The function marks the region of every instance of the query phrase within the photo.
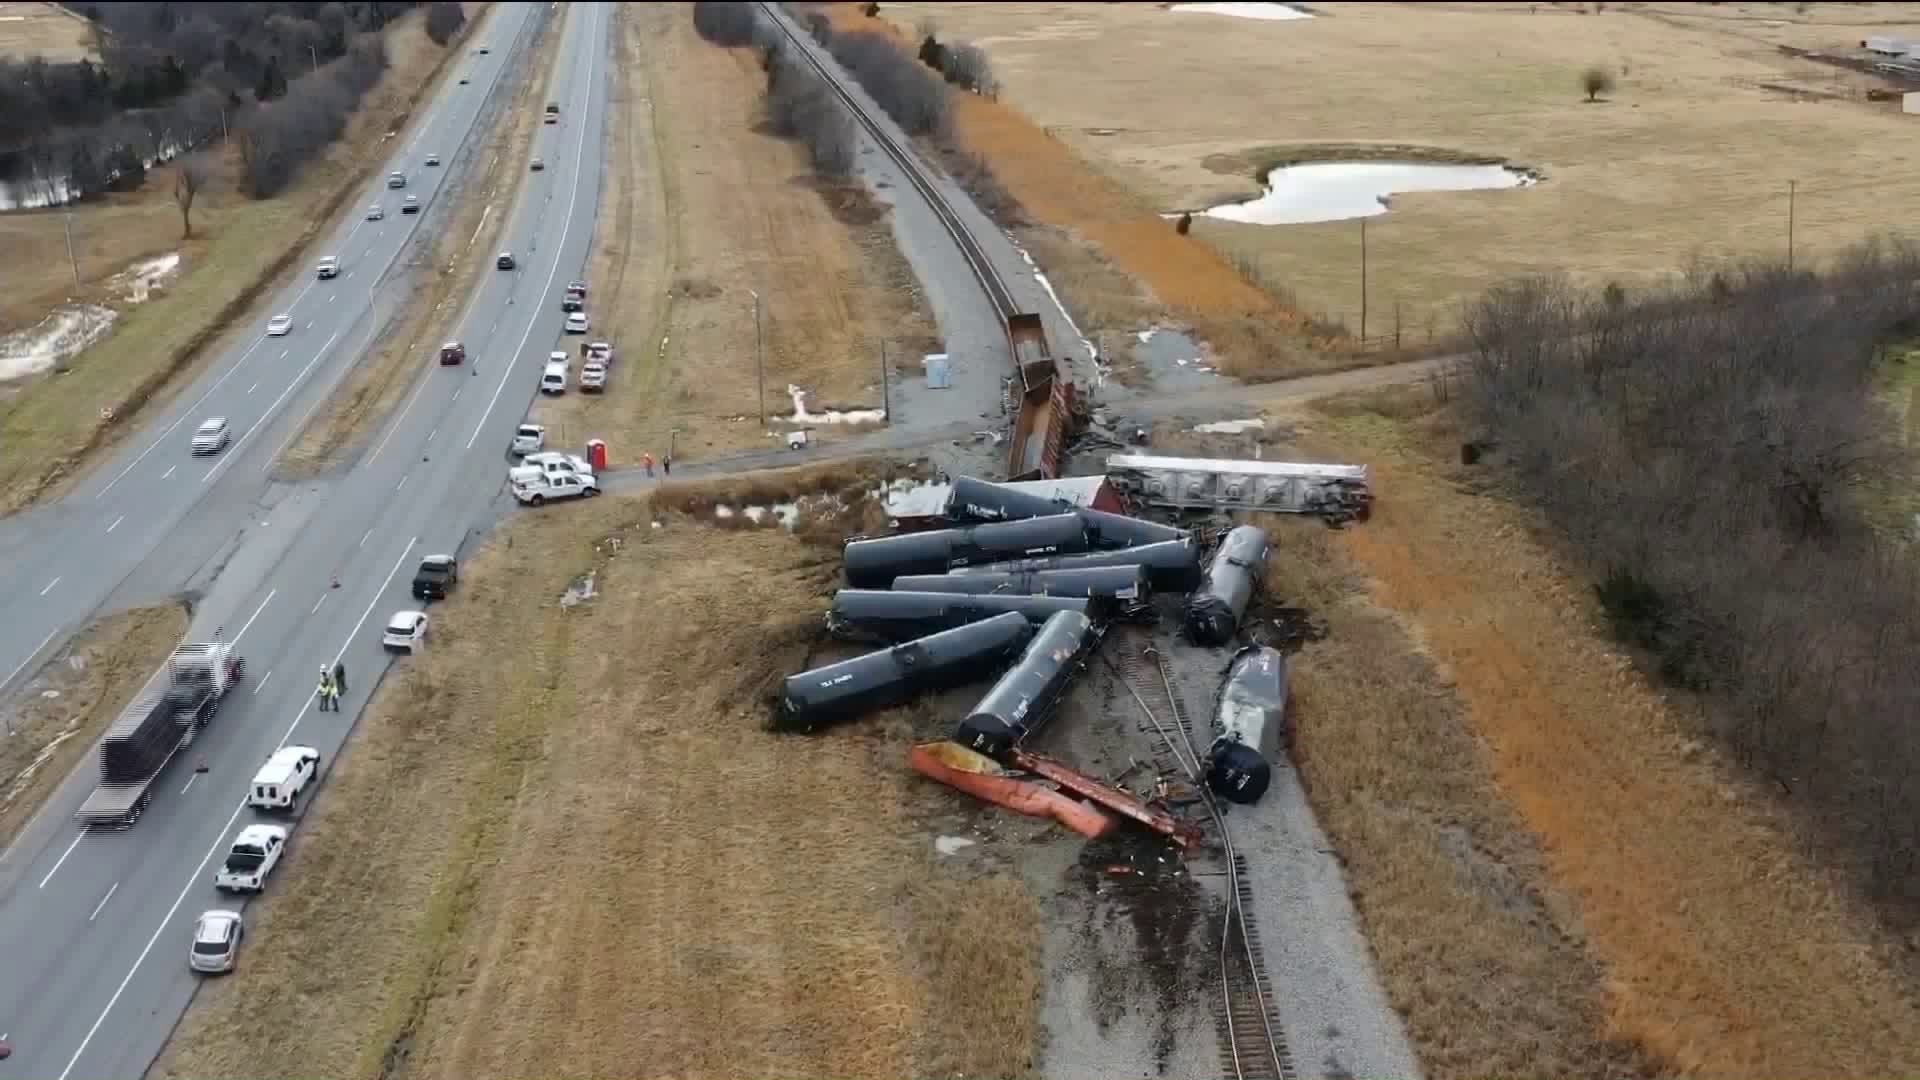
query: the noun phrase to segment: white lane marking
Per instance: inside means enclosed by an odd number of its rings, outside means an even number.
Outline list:
[[[456,401],[462,392],[462,388],[456,388],[455,392],[451,400]]]
[[[118,882],[116,881],[111,887],[93,911],[89,918],[89,922],[94,921],[110,899],[117,892]]]
[[[267,425],[274,414],[290,393],[301,384],[307,374],[329,351],[338,335],[338,330],[302,369],[269,407],[258,422],[248,429],[223,459],[203,477],[203,483],[207,482],[222,468],[237,457],[240,447],[244,445],[252,435]]]
[[[246,622],[230,644],[230,648],[237,649],[240,640],[269,603],[277,594],[277,588],[270,591]]]
[[[256,685],[253,692],[256,696],[264,688],[273,675],[273,671],[269,670],[267,673]]]
[[[337,294],[329,294],[328,299],[328,303],[331,304],[337,299]]]
[[[361,547],[363,548],[366,542],[370,537],[372,530],[371,526],[363,535],[363,536],[357,547]]]
[[[485,209],[478,225],[467,246],[469,250],[474,244],[484,228],[486,222],[490,216],[493,205],[490,203]]]
[[[46,645],[57,632],[57,628],[48,633],[42,640],[8,675],[5,680],[0,680],[0,689],[9,684]]]
[[[371,456],[367,459],[366,464],[371,465],[379,456],[393,436],[400,428],[404,420],[430,380],[430,377],[421,379],[415,391],[409,398],[401,413],[395,420]]]
[[[259,385],[257,381],[251,385],[245,393],[250,396]]]
[[[67,1080],[94,1037],[169,924],[190,891],[200,883],[200,876],[239,816],[246,808],[244,797],[236,806],[227,822],[222,826],[213,843],[195,868],[135,961],[83,1038],[66,1067],[59,1076],[59,1080]],[[417,541],[417,537],[411,539],[357,624],[335,657],[336,664],[362,626]],[[314,700],[309,697],[275,748],[276,752],[285,746],[293,731]]]
[[[437,434],[437,427],[430,431],[427,442],[431,443]]]
[[[197,780],[198,774],[190,775],[188,780],[181,790],[182,795],[186,794]]]
[[[311,330],[314,324],[313,320],[309,320],[307,323],[305,328]]]
[[[117,528],[120,523],[124,520],[125,515],[124,514],[116,518],[106,531],[109,534]]]
[[[163,475],[162,479],[170,478],[177,469],[177,464],[169,468]]]
[[[44,597],[63,579],[59,576],[56,576],[51,582],[41,590],[40,595]]]
[[[77,834],[68,848],[39,884],[39,888],[43,889],[54,874],[71,854],[80,841],[86,834],[82,832]]]
[[[202,403],[243,365],[265,339],[259,339],[243,353],[240,359],[175,421],[164,430],[156,440],[96,495],[96,499],[103,497],[129,472],[171,435],[181,422],[194,414]]]
[[[280,356],[280,359],[284,360],[290,353],[290,346],[288,349],[284,350]]]
[[[310,614],[316,613],[324,603],[325,600],[328,594],[322,593],[311,610]]]
[[[405,484],[408,477],[404,475],[396,486],[396,491],[404,487]]]
[[[538,294],[539,299],[547,296],[556,277],[560,260],[572,223],[582,179],[580,167],[583,157],[587,124],[578,125],[573,182],[560,238],[554,249],[554,261],[547,279]],[[513,360],[520,355],[531,334],[536,319],[530,317],[521,341],[502,364],[502,374],[490,401],[465,448],[471,450],[513,370]],[[589,49],[589,65],[585,82],[587,107],[590,107],[594,84],[594,68],[599,57],[600,49]]]

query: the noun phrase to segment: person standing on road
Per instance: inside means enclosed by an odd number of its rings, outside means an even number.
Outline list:
[[[336,698],[340,694],[346,693],[348,689],[345,670],[343,662],[337,660],[333,669],[333,680]]]
[[[320,670],[319,684],[317,688],[318,704],[318,711],[327,711],[329,702],[333,695],[333,685],[330,671],[323,665]]]
[[[663,473],[666,477],[671,475],[671,455],[663,455],[662,462]]]
[[[650,452],[643,454],[642,461],[646,476],[651,477],[654,475],[654,459]]]

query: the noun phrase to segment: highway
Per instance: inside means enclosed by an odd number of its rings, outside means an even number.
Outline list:
[[[490,42],[492,54],[454,60],[471,85],[447,82],[321,253],[343,256],[341,279],[317,283],[310,270],[272,305],[296,317],[292,336],[260,339],[226,357],[60,503],[0,524],[0,600],[10,616],[0,634],[0,677],[10,681],[108,600],[193,589],[199,596],[190,637],[203,640],[219,626],[247,661],[246,678],[193,746],[163,772],[150,808],[129,831],[82,834],[71,819],[98,774],[93,756],[74,771],[0,862],[0,1035],[14,1047],[0,1078],[139,1077],[150,1064],[199,984],[185,964],[191,923],[203,909],[240,906],[211,887],[212,872],[233,834],[256,817],[241,804],[250,776],[275,748],[291,743],[319,748],[324,776],[389,662],[378,641],[388,614],[415,606],[406,589],[423,554],[462,551],[466,538],[495,517],[510,435],[532,399],[544,355],[562,340],[558,290],[584,270],[599,198],[611,5],[500,4],[468,45]],[[354,463],[320,480],[288,485],[273,478],[274,461],[388,320],[378,283],[435,222],[435,202],[484,107],[512,96],[508,73],[535,19],[560,17],[561,44],[550,99],[561,104],[562,123],[537,128],[532,152],[546,159],[507,214],[502,243],[520,258],[517,271],[485,273],[456,323],[470,363],[445,369],[424,355],[415,386]],[[205,415],[228,416],[236,443],[218,458],[190,458],[186,440]],[[344,660],[350,685],[340,713],[313,711],[317,668]],[[397,215],[398,194],[383,187],[388,169],[402,169],[428,209],[418,219]],[[269,926],[250,936],[241,954],[277,947]],[[388,207],[384,222],[363,220],[370,201]],[[303,839],[295,826],[288,857],[298,861]],[[445,162],[437,171],[418,164],[431,151]],[[494,251],[469,252],[491,266]]]

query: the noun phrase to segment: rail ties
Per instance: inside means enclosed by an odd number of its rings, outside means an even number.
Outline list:
[[[1295,1080],[1295,1069],[1278,1016],[1271,1005],[1272,991],[1256,929],[1245,913],[1255,898],[1245,859],[1234,851],[1224,818],[1201,773],[1190,720],[1174,687],[1163,656],[1151,644],[1124,652],[1119,668],[1134,698],[1181,772],[1193,783],[1215,826],[1226,864],[1227,894],[1219,935],[1220,997],[1214,1001],[1223,1075],[1234,1080]],[[1175,720],[1171,727],[1162,720],[1162,714]],[[1156,757],[1156,764],[1165,772],[1165,763]]]
[[[859,101],[812,52],[813,43],[791,26],[772,3],[758,3],[762,18],[791,42],[797,55],[813,69],[888,157],[897,165],[955,242],[989,299],[1003,317],[1020,311],[1010,291],[982,247],[930,178],[923,163],[906,148],[897,143]]]

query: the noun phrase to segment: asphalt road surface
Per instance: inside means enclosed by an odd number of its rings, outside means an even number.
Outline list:
[[[214,891],[211,876],[236,832],[257,817],[241,803],[253,771],[281,744],[317,747],[326,771],[390,661],[379,640],[388,615],[418,606],[407,594],[414,567],[426,553],[460,553],[469,532],[493,519],[511,435],[533,396],[545,353],[580,340],[562,337],[558,290],[584,270],[599,196],[611,5],[501,4],[455,63],[470,85],[451,79],[419,121],[395,139],[398,151],[323,252],[344,259],[338,280],[299,279],[272,307],[295,316],[291,336],[260,339],[218,362],[122,452],[56,505],[0,523],[0,603],[10,616],[0,628],[0,676],[9,682],[106,601],[149,598],[190,587],[200,595],[190,637],[205,641],[218,626],[246,659],[246,675],[205,732],[160,774],[151,804],[131,830],[83,834],[71,821],[98,774],[90,755],[0,861],[0,1035],[14,1048],[0,1078],[138,1078],[162,1046],[199,982],[185,964],[192,923],[202,910],[243,905]],[[503,243],[519,257],[516,271],[488,271],[457,322],[470,362],[448,368],[423,355],[417,385],[352,466],[322,480],[286,485],[273,478],[274,461],[386,322],[379,282],[436,223],[436,198],[469,158],[468,134],[483,111],[509,99],[529,29],[551,16],[563,38],[551,98],[561,106],[561,123],[539,126],[532,151],[547,161],[508,213]],[[189,456],[191,429],[209,414],[229,417],[236,443],[216,458]],[[317,668],[344,659],[350,688],[340,713],[313,710]],[[428,209],[416,218],[395,213],[401,194],[416,193]],[[240,956],[278,946],[268,932],[248,936]],[[408,173],[405,193],[384,188],[387,170]],[[364,221],[367,203],[386,205],[385,221]],[[302,841],[296,825],[289,856],[297,860]],[[426,153],[441,155],[440,169],[423,166]],[[469,252],[492,267],[494,251]]]

